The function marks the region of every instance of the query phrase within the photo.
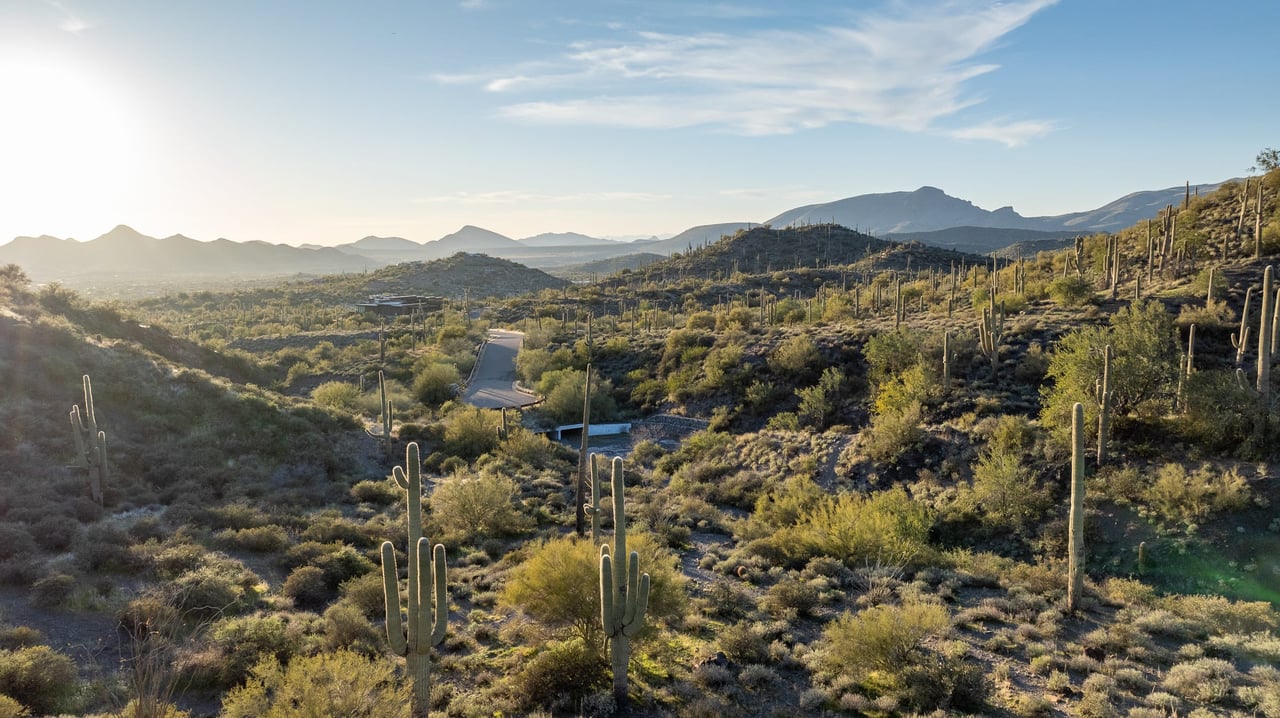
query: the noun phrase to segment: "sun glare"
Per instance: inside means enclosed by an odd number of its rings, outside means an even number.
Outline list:
[[[134,111],[114,87],[91,69],[35,58],[0,58],[0,97],[5,97],[5,109],[0,114],[0,191],[9,226],[30,227],[31,232],[67,233],[109,229],[119,215],[121,202],[129,196],[140,158],[141,130]]]

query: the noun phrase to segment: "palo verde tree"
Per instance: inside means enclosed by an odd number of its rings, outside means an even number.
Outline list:
[[[1077,402],[1084,404],[1087,425],[1097,427],[1100,408],[1095,392],[1104,371],[1106,348],[1110,344],[1114,353],[1110,368],[1112,428],[1121,434],[1126,422],[1136,417],[1160,415],[1169,409],[1175,395],[1180,353],[1173,318],[1157,300],[1134,303],[1114,313],[1107,326],[1094,325],[1077,329],[1062,337],[1051,357],[1046,377],[1051,381],[1042,390],[1042,424],[1061,445],[1065,447],[1070,430],[1072,406]]]

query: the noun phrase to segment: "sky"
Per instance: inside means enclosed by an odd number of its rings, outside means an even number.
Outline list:
[[[707,2],[696,0],[463,0],[352,2],[269,0],[158,3],[151,0],[2,0],[0,21],[0,244],[23,234],[93,239],[121,223],[149,235],[334,246],[370,235],[433,241],[470,223],[514,238],[569,231],[600,237],[666,236],[703,223],[762,221],[796,206],[930,185],[990,210],[1009,205],[1026,217],[1093,209],[1127,193],[1246,176],[1259,150],[1280,145],[1280,95],[1274,87],[1280,55],[1270,37],[1280,18],[1276,0],[1006,0],[898,0]]]

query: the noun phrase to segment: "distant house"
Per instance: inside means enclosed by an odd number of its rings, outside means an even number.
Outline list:
[[[373,313],[383,316],[392,316],[409,315],[415,313],[434,313],[442,311],[444,304],[444,298],[436,296],[404,295],[374,295],[369,297],[367,301],[356,303],[357,308],[364,313]]]

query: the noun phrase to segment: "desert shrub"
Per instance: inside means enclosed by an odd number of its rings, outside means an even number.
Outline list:
[[[304,541],[316,541],[324,543],[344,543],[355,547],[368,548],[380,544],[365,525],[342,516],[336,511],[328,510],[316,515],[310,516],[306,529],[302,532],[301,537]]]
[[[820,355],[812,339],[803,334],[798,334],[785,341],[768,355],[767,364],[772,372],[795,383],[801,383],[816,375],[820,366]]]
[[[312,716],[343,716],[347,718],[408,718],[410,701],[408,683],[398,680],[393,662],[380,658],[369,658],[346,650],[292,658],[285,667],[272,656],[255,665],[246,683],[227,694],[222,705],[222,718],[308,718]]]
[[[136,571],[141,568],[141,561],[130,550],[131,539],[125,531],[113,525],[105,524],[96,524],[87,528],[77,541],[75,550],[77,563],[86,571],[107,573],[112,572],[126,573]]]
[[[599,549],[588,541],[567,537],[544,541],[533,547],[527,559],[512,571],[501,596],[501,604],[520,609],[550,630],[578,637],[587,646],[603,653],[604,641],[600,624]],[[684,578],[677,568],[678,564],[670,550],[647,532],[632,530],[627,533],[628,550],[638,552],[640,570],[650,574],[651,584],[646,627],[683,615],[687,599]]]
[[[74,663],[71,659],[47,646],[34,646],[12,650],[0,650],[0,693],[14,699],[38,715],[53,714],[70,709],[77,690],[77,671]]]
[[[846,675],[858,681],[864,681],[880,672],[891,684],[896,682],[900,672],[921,660],[924,654],[923,641],[927,638],[945,633],[951,624],[946,608],[936,604],[916,603],[901,606],[883,605],[865,609],[856,613],[846,613],[825,628],[822,637],[822,653],[819,663],[829,674]]]
[[[1174,420],[1174,427],[1187,441],[1204,446],[1206,451],[1236,453],[1246,446],[1254,428],[1256,401],[1251,385],[1243,386],[1233,371],[1198,370],[1186,380],[1183,388],[1186,410]]]
[[[327,381],[315,387],[311,393],[312,401],[321,406],[337,411],[350,414],[358,413],[361,409],[360,394],[358,387],[345,381]]]
[[[41,548],[48,551],[62,551],[70,547],[80,532],[81,524],[71,517],[58,514],[43,517],[32,525],[29,530],[30,535]]]
[[[580,422],[584,403],[584,387],[586,379],[586,372],[574,369],[563,369],[545,373],[537,384],[537,391],[545,398],[541,408],[556,421],[563,424]],[[617,406],[611,394],[612,386],[610,381],[593,372],[591,391],[591,416],[596,421],[612,419],[617,413]]]
[[[380,572],[369,572],[351,579],[341,584],[340,589],[341,595],[346,602],[358,608],[368,618],[384,617],[385,608],[383,579]]]
[[[1248,504],[1250,493],[1248,483],[1234,468],[1219,472],[1207,464],[1190,473],[1180,464],[1168,463],[1157,468],[1155,481],[1148,487],[1145,497],[1152,507],[1158,510],[1166,519],[1191,523],[1199,522],[1214,513],[1241,509]]]
[[[289,574],[284,583],[282,589],[283,594],[293,600],[295,604],[301,608],[315,609],[323,605],[333,597],[324,570],[315,566],[307,565],[296,568]]]
[[[918,443],[923,435],[921,424],[923,417],[923,406],[917,402],[892,412],[873,415],[871,423],[863,433],[861,449],[871,459],[881,462],[891,462]]]
[[[1047,375],[1050,382],[1042,388],[1042,423],[1063,447],[1069,439],[1072,406],[1076,401],[1084,404],[1086,426],[1096,433],[1098,405],[1094,393],[1097,380],[1101,377],[1104,347],[1109,344],[1113,347],[1114,357],[1111,363],[1111,379],[1113,387],[1113,412],[1118,430],[1130,414],[1153,416],[1166,413],[1173,383],[1177,375],[1178,351],[1174,321],[1159,301],[1152,300],[1132,304],[1121,309],[1111,316],[1108,327],[1090,326],[1074,330],[1060,339],[1051,358]]]
[[[1216,658],[1200,658],[1187,662],[1176,664],[1170,668],[1161,682],[1161,688],[1187,699],[1199,702],[1214,703],[1230,696],[1232,682],[1239,674],[1229,662]]]
[[[845,374],[837,368],[829,367],[824,369],[818,383],[814,386],[797,389],[795,392],[800,401],[796,414],[798,421],[806,426],[818,430],[826,429],[834,419],[839,401],[843,397],[842,388],[845,383]]]
[[[726,626],[720,631],[717,642],[722,652],[732,661],[745,664],[761,664],[769,661],[769,642],[758,627],[746,621],[740,621]]]
[[[219,614],[230,615],[244,611],[253,605],[258,599],[261,579],[237,560],[216,554],[209,554],[201,566],[181,573],[167,585],[175,597],[175,606],[180,610],[198,617],[211,617]]]
[[[499,427],[495,414],[476,407],[458,406],[449,412],[443,422],[444,427],[443,450],[449,455],[472,460],[494,449],[498,443],[497,431]]]
[[[838,559],[851,566],[867,563],[901,565],[918,559],[928,550],[927,537],[932,524],[932,514],[926,506],[911,499],[901,486],[869,496],[847,493],[825,498],[801,514],[795,525],[783,528],[774,535],[773,542],[793,562],[800,566],[813,557],[826,556]]]
[[[330,606],[323,614],[324,628],[324,643],[327,650],[350,649],[369,656],[378,656],[381,649],[382,643],[381,634],[366,616],[360,607],[346,601],[340,601]]]
[[[0,627],[0,649],[12,649],[44,644],[44,636],[38,629],[28,626],[13,626],[11,627]]]
[[[454,474],[439,481],[432,492],[430,501],[433,517],[447,534],[469,540],[479,537],[492,537],[516,534],[524,530],[528,523],[512,503],[520,488],[511,478],[487,472],[474,477],[461,473]]]
[[[299,649],[298,641],[290,635],[284,619],[277,615],[256,614],[226,619],[216,622],[210,629],[210,640],[220,653],[220,680],[222,685],[234,685],[243,681],[253,666],[268,657],[286,661]]]
[[[401,492],[389,481],[384,479],[379,481],[371,480],[363,480],[352,486],[350,494],[358,501],[379,505],[385,505],[393,503],[398,500]],[[403,437],[403,425],[402,427],[402,439]]]
[[[981,665],[960,658],[931,653],[903,668],[896,677],[897,687],[896,697],[904,704],[920,714],[947,709],[953,712],[964,714],[984,714],[991,688]]]
[[[226,549],[265,553],[278,551],[286,546],[288,542],[288,536],[283,528],[275,525],[239,529],[225,529],[217,533],[215,537],[219,545]]]
[[[29,710],[15,699],[5,695],[0,695],[0,718],[27,718],[31,715]]]
[[[784,615],[789,612],[794,612],[799,616],[811,616],[820,599],[820,591],[813,584],[793,576],[789,576],[770,587],[766,593],[764,603],[772,613]]]
[[[606,665],[602,654],[578,638],[563,641],[552,641],[530,659],[513,679],[513,686],[522,698],[526,707],[541,706],[554,711],[574,710],[585,696],[606,686]]]
[[[1050,283],[1047,290],[1050,298],[1056,303],[1062,306],[1077,307],[1090,303],[1094,297],[1094,289],[1092,283],[1085,277],[1075,274],[1070,274],[1055,279]]]
[[[1032,428],[1024,418],[1014,415],[1005,415],[1000,417],[974,468],[973,498],[977,506],[981,508],[983,521],[994,527],[1020,530],[1038,518],[1047,504],[1047,498],[1037,485],[1033,472],[1024,462],[1024,457],[1035,443]]]
[[[918,334],[904,329],[889,332],[879,332],[868,338],[863,350],[868,367],[868,379],[874,386],[878,386],[890,378],[904,372],[921,361],[921,342]]]
[[[414,378],[412,394],[416,400],[428,406],[438,406],[453,397],[456,385],[460,382],[461,378],[457,369],[452,363],[444,362],[432,362],[418,370]]]
[[[702,366],[703,376],[697,387],[698,393],[702,395],[709,395],[719,391],[727,391],[735,389],[745,370],[743,362],[744,346],[730,343],[711,349]]]
[[[33,584],[29,595],[32,603],[38,606],[54,608],[65,606],[74,591],[76,580],[73,576],[61,573],[56,573],[41,578]]]

